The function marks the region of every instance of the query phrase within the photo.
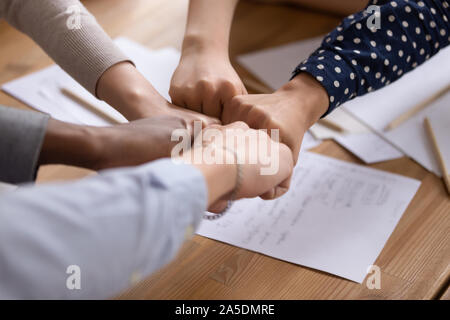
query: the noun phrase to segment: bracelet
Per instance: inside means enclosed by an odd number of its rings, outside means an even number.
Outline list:
[[[237,154],[235,151],[228,148],[224,147],[224,151],[225,150],[232,152],[235,156],[236,163],[237,167],[236,178],[236,183],[231,195],[230,199],[227,204],[226,208],[221,212],[216,214],[210,215],[206,214],[202,217],[206,220],[216,220],[224,216],[229,209],[230,209],[232,205],[234,200],[235,200],[240,189],[241,188],[243,172],[242,166],[239,162],[239,159]]]

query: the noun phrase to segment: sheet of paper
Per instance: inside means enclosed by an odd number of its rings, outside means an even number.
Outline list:
[[[428,117],[431,126],[433,131],[434,136],[438,145],[439,151],[442,157],[443,162],[444,162],[448,172],[450,172],[450,106],[450,94],[445,98],[444,98],[438,102],[436,107],[429,112]]]
[[[40,71],[15,80],[2,86],[3,90],[28,105],[38,110],[48,113],[58,120],[81,124],[100,126],[110,125],[109,123],[99,116],[60,93],[60,88],[68,88],[84,99],[93,104],[121,122],[126,122],[125,118],[119,113],[107,104],[97,99],[93,96],[56,65],[54,65]],[[169,48],[153,51],[139,44],[125,38],[119,38],[114,41],[124,53],[129,56],[144,76],[150,81],[157,91],[167,99],[171,77],[178,63],[180,55],[176,49]]]
[[[225,216],[215,221],[203,221],[199,229],[198,234],[286,261],[331,273],[360,283],[364,280],[369,266],[373,264],[420,185],[420,181],[341,161],[309,152],[302,152],[296,168],[290,191],[278,200],[266,201],[259,199],[237,201]]]
[[[321,44],[323,37],[313,38],[291,43],[281,46],[241,55],[236,60],[250,71],[262,81],[275,90],[279,88],[288,81],[292,72],[297,66],[301,62],[316,50]]]
[[[339,124],[347,131],[343,133],[338,132],[317,123],[309,129],[314,137],[320,139],[333,139],[360,159],[366,163],[370,164],[399,158],[405,155],[391,144],[386,142],[379,134],[375,133],[366,125],[347,112],[345,109],[341,108],[327,116],[327,119]]]
[[[337,124],[341,127],[345,129],[345,134],[354,134],[367,133],[371,132],[369,128],[347,112],[345,110],[338,108],[333,112],[329,114],[326,118],[327,120]],[[335,130],[330,129],[318,123],[311,127],[311,131],[314,136],[319,139],[330,139],[343,134]]]
[[[371,164],[396,159],[404,156],[404,154],[381,138],[380,136],[371,132],[366,133],[364,133],[345,135],[340,135],[332,138],[337,142],[367,164]]]
[[[305,151],[313,148],[321,144],[322,140],[314,138],[309,132],[306,132],[303,138],[301,147],[301,151]]]
[[[359,158],[367,163],[373,163],[395,159],[403,156],[402,152],[385,141],[361,124],[361,120],[356,119],[338,108],[326,118],[337,123],[346,129],[346,133],[342,134],[320,125],[313,126],[310,130],[314,137],[318,139],[333,139],[354,154]],[[250,53],[239,56],[237,60],[241,65],[245,67],[262,81],[274,89],[278,88],[288,81],[291,73],[298,64],[305,59],[320,46],[323,37],[317,37],[277,47]],[[375,143],[377,147],[371,150],[366,146]]]

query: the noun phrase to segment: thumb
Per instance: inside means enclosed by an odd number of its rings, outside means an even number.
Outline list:
[[[226,200],[219,200],[208,208],[208,211],[214,213],[220,213],[224,211],[227,207],[228,205],[228,201]]]
[[[289,190],[292,178],[292,176],[291,176],[282,182],[277,186],[273,188],[261,195],[259,196],[264,200],[272,200],[280,197],[286,193]]]

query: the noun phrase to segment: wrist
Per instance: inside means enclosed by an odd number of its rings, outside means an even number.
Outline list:
[[[216,57],[229,58],[228,49],[228,41],[221,41],[215,37],[211,38],[201,34],[197,33],[186,33],[183,41],[182,50],[182,56],[187,56],[192,54],[199,55],[213,55]]]
[[[101,153],[100,128],[85,126],[75,125],[52,119],[50,119],[48,123],[46,132],[39,158],[39,165],[54,164],[61,164],[77,166],[95,170]]]
[[[219,200],[225,200],[232,194],[237,182],[237,163],[235,163],[235,154],[224,148],[214,147],[214,151],[213,157],[224,159],[223,164],[212,163],[208,163],[202,159],[201,161],[195,161],[195,152],[204,152],[204,147],[199,149],[195,148],[183,154],[182,159],[184,163],[190,164],[196,168],[201,172],[205,179],[206,184],[208,188],[208,207]],[[232,163],[229,164],[224,160],[228,158],[233,159]]]
[[[99,99],[103,100],[112,106],[122,114],[126,118],[130,121],[148,117],[156,113],[161,106],[166,104],[167,102],[131,63],[127,62],[122,62],[111,67],[103,73],[98,82],[97,87],[97,95]]]
[[[274,93],[290,97],[294,101],[291,107],[295,108],[296,113],[307,129],[314,124],[327,111],[329,104],[328,94],[324,87],[315,79],[307,73],[301,73],[283,86]]]

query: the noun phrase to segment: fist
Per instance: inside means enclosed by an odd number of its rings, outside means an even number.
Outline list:
[[[183,55],[179,64],[172,78],[169,93],[174,104],[213,117],[220,118],[222,113],[223,105],[237,95],[247,94],[245,87],[227,57],[217,57],[210,54],[197,54]]]
[[[251,128],[260,129],[267,129],[270,135],[272,129],[279,130],[279,135],[281,142],[287,145],[292,151],[293,157],[296,162],[303,137],[308,128],[306,123],[302,118],[298,101],[288,95],[275,93],[273,94],[246,95],[236,96],[225,105],[222,118],[223,124],[228,124],[237,121],[245,121]]]

